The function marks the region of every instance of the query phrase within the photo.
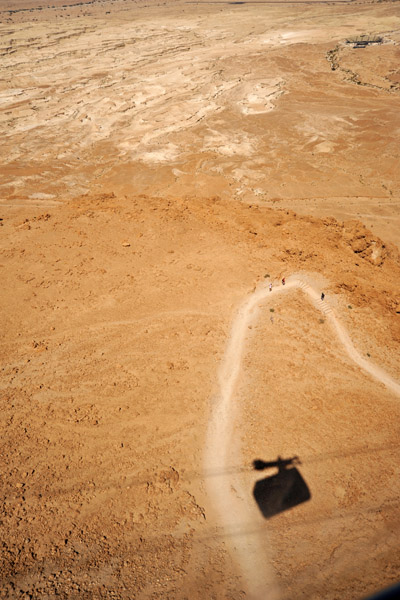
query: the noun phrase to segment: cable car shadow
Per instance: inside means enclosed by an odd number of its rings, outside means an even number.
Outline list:
[[[255,470],[263,470],[269,468],[278,467],[278,473],[257,481],[253,490],[253,495],[258,506],[263,516],[267,519],[307,501],[311,499],[311,493],[306,483],[301,474],[295,465],[301,464],[297,456],[289,459],[283,459],[279,456],[276,461],[268,462],[260,460],[254,460],[253,465]]]

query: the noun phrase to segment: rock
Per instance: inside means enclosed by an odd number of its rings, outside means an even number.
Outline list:
[[[365,251],[367,249],[368,245],[367,241],[365,237],[361,237],[352,241],[351,245],[353,252],[358,253]]]

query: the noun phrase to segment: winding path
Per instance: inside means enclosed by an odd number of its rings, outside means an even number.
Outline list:
[[[232,400],[240,371],[248,327],[255,320],[260,309],[258,303],[294,288],[300,288],[318,309],[322,312],[333,327],[346,352],[354,362],[400,397],[400,384],[381,369],[363,358],[355,348],[349,336],[327,301],[320,300],[320,293],[300,276],[296,275],[287,278],[285,286],[275,286],[270,293],[267,285],[257,288],[239,309],[233,323],[224,358],[219,370],[219,394],[215,399],[207,434],[204,462],[207,490],[216,514],[217,522],[227,536],[232,538],[233,557],[240,567],[249,596],[253,600],[275,600],[280,596],[268,558],[268,546],[263,533],[263,541],[257,533],[256,517],[260,526],[263,521],[262,517],[257,515],[244,494],[240,494],[240,482],[235,480],[227,465],[231,464],[235,449],[232,445],[232,433],[235,420],[235,406]],[[256,527],[252,535],[247,535],[245,531],[238,535],[238,523],[252,522]],[[206,477],[209,472],[219,477]]]

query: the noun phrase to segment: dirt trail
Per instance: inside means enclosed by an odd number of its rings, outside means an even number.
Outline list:
[[[345,329],[335,315],[327,300],[322,301],[320,298],[320,293],[315,290],[315,288],[309,285],[300,277],[289,278],[288,287],[296,286],[301,288],[314,302],[317,308],[323,312],[334,327],[336,332],[348,355],[356,364],[375,378],[396,394],[400,396],[400,384],[391,377],[382,369],[361,357],[352,343],[350,338]]]
[[[279,597],[279,592],[268,556],[268,550],[264,529],[262,539],[256,526],[264,521],[255,510],[247,493],[242,492],[239,478],[235,478],[229,466],[235,457],[240,465],[238,448],[233,447],[233,430],[237,409],[232,401],[241,366],[248,328],[257,317],[260,302],[294,288],[299,288],[311,299],[313,303],[328,319],[350,358],[364,370],[388,387],[391,391],[400,396],[400,385],[380,368],[363,359],[352,343],[346,331],[334,313],[328,301],[320,298],[321,292],[307,282],[299,274],[287,278],[285,286],[275,284],[270,292],[267,285],[256,289],[240,308],[233,323],[224,358],[219,371],[219,394],[215,400],[208,430],[204,462],[205,474],[212,472],[219,477],[206,477],[208,492],[216,514],[216,522],[223,530],[228,539],[232,539],[231,549],[234,557],[239,565],[249,597],[255,600],[274,600]],[[244,524],[244,530],[238,535],[238,527]]]

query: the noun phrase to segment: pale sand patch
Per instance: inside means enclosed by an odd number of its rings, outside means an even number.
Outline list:
[[[203,193],[231,198],[236,170],[248,169],[245,193],[240,194],[245,200],[306,197],[359,196],[399,195],[398,169],[396,169],[398,116],[396,90],[387,93],[396,77],[397,16],[385,5],[228,5],[198,4],[154,7],[115,2],[111,11],[98,3],[70,8],[58,7],[18,14],[0,27],[0,44],[2,48],[0,131],[4,143],[0,151],[2,168],[0,189],[5,193],[29,196],[36,192],[72,197],[71,183],[78,168],[80,190],[146,193],[150,190],[158,195]],[[326,54],[349,35],[374,29],[394,40],[392,44],[369,49],[361,55],[347,50],[339,56],[342,63],[374,86],[381,83],[385,90],[356,85],[344,79],[345,71],[332,71]],[[25,164],[35,169],[38,179],[32,180],[20,177]],[[178,183],[172,170],[184,163],[187,177]],[[218,131],[225,139],[211,141],[210,131]],[[26,21],[15,28],[13,18]],[[208,153],[206,169],[201,155]]]

